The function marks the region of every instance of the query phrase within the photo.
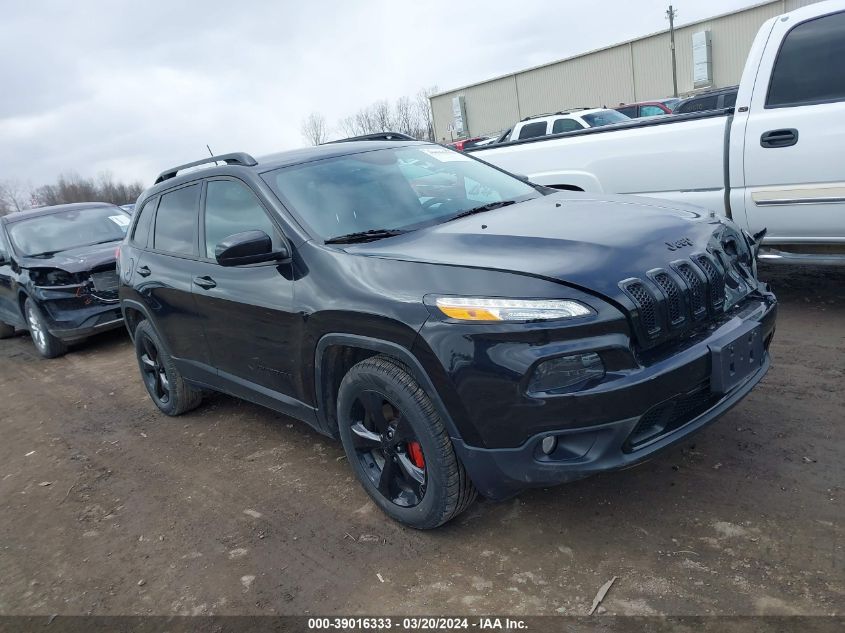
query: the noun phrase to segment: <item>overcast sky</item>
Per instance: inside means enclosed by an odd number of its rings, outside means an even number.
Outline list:
[[[665,0],[540,1],[470,0],[249,1],[139,2],[3,0],[0,10],[0,180],[12,178],[38,186],[71,169],[87,177],[107,170],[120,178],[150,182],[161,169],[203,157],[207,142],[216,153],[243,150],[257,155],[302,146],[301,121],[311,110],[323,113],[332,129],[338,120],[375,101],[415,94],[420,88],[435,85],[443,90],[543,63],[667,28]],[[675,0],[681,24],[756,3],[748,0]]]

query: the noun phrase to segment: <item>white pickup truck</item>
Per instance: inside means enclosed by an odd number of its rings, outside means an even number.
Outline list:
[[[761,27],[753,43],[741,79],[735,109],[665,117],[509,142],[469,151],[474,156],[540,184],[563,189],[643,195],[699,205],[729,216],[753,235],[767,228],[760,258],[782,262],[845,263],[845,0],[826,0],[771,19]]]

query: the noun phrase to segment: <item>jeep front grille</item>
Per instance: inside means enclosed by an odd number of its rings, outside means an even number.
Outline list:
[[[661,328],[660,321],[658,317],[657,304],[655,298],[643,282],[637,279],[633,279],[623,283],[622,287],[628,294],[634,302],[637,307],[638,313],[638,320],[648,338],[656,337],[660,332]]]
[[[725,301],[725,292],[724,288],[725,280],[724,276],[713,260],[707,255],[702,253],[693,256],[693,260],[705,274],[708,280],[708,289],[709,307],[716,312],[721,312]]]
[[[631,317],[638,341],[643,348],[650,348],[666,338],[671,331],[682,330],[693,322],[703,320],[708,314],[714,316],[722,312],[726,298],[725,277],[721,267],[709,254],[695,253],[690,260],[683,259],[672,262],[670,269],[659,268],[647,272],[643,278],[630,278],[620,282],[619,286],[631,300],[635,307]]]

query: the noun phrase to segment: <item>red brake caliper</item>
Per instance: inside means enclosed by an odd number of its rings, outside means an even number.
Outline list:
[[[413,441],[408,443],[408,452],[411,462],[417,467],[421,469],[425,467],[425,463],[420,443],[415,441]]]

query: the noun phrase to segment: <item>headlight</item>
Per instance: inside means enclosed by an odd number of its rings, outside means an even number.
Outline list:
[[[518,299],[462,297],[438,297],[435,304],[443,314],[450,318],[463,321],[515,322],[558,319],[585,316],[592,313],[591,309],[579,302],[571,300]]]

